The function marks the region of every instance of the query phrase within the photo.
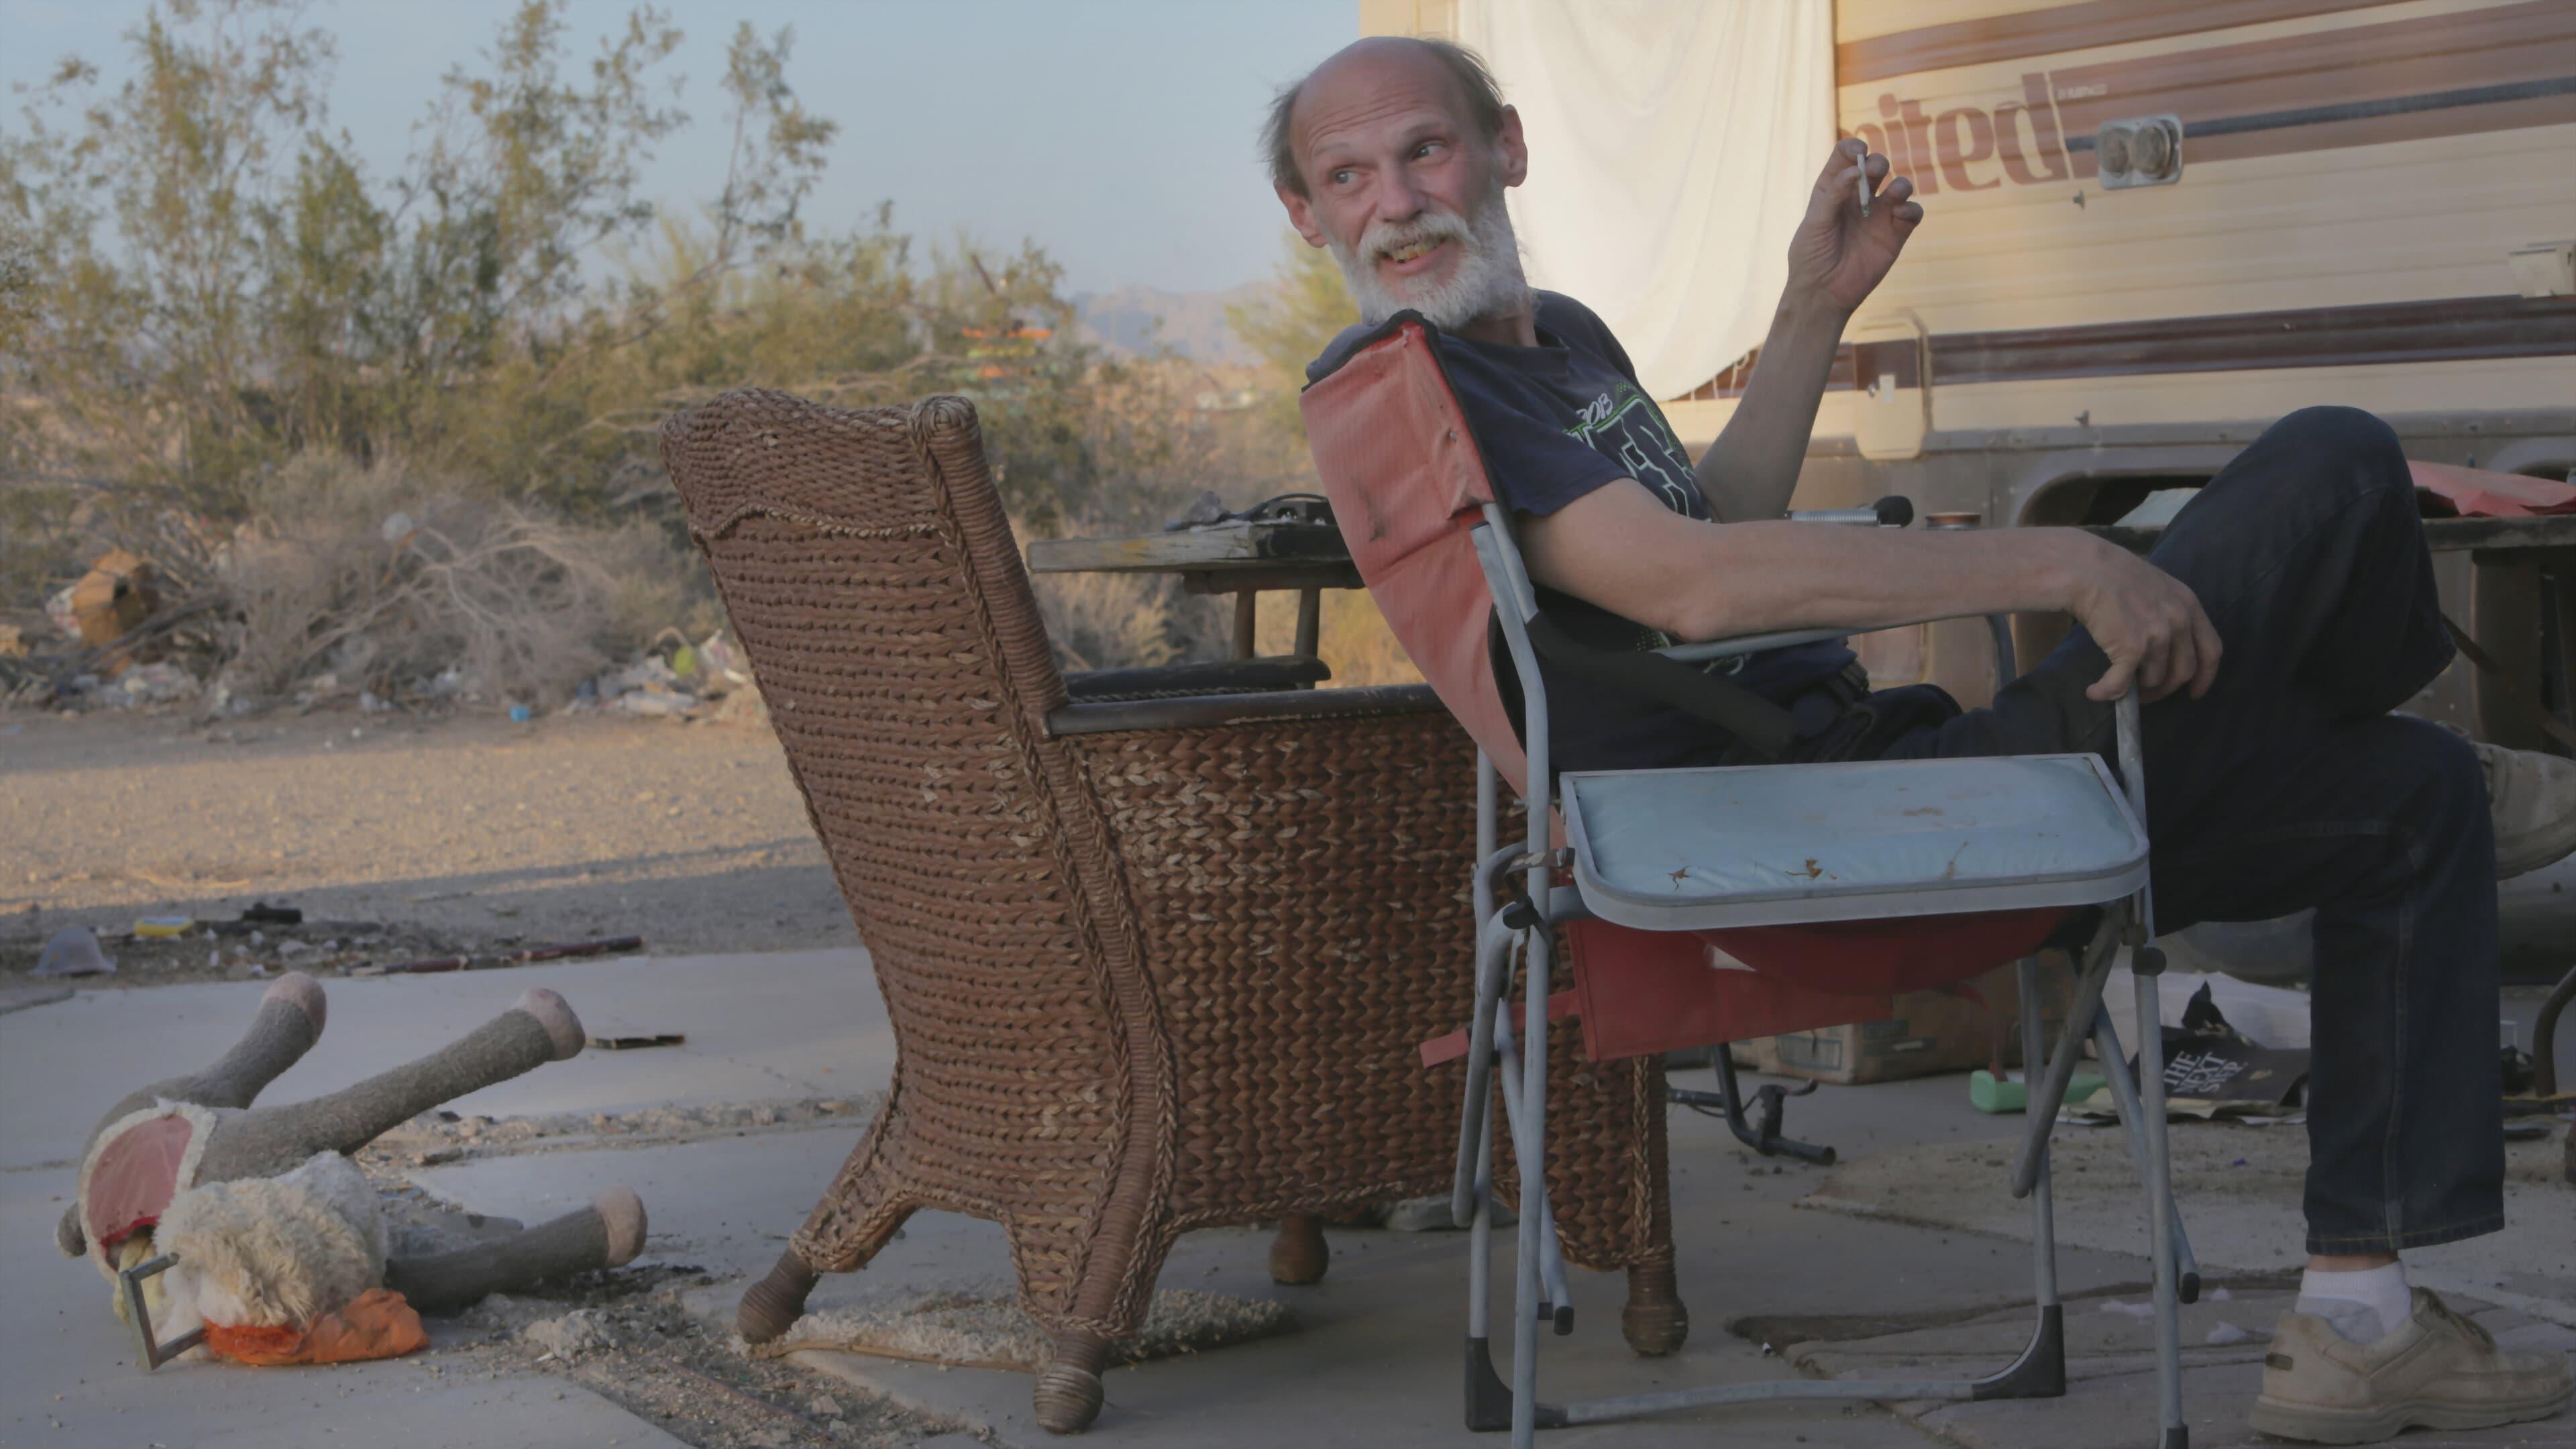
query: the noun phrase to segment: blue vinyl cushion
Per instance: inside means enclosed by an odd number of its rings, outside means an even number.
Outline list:
[[[2146,836],[2101,761],[2089,754],[1567,774],[1561,791],[1585,902],[1604,918],[1650,929],[1680,929],[2098,903],[2137,890],[2146,877]]]

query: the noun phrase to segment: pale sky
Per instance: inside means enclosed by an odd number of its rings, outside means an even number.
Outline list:
[[[786,23],[797,33],[787,78],[810,109],[841,122],[829,169],[805,214],[821,229],[848,227],[890,198],[898,227],[925,241],[948,239],[960,225],[997,247],[1034,237],[1066,268],[1069,292],[1141,283],[1178,291],[1226,287],[1267,275],[1278,256],[1285,221],[1255,159],[1255,129],[1274,88],[1357,36],[1357,0],[671,0],[665,7],[688,38],[663,71],[682,75],[691,128],[666,140],[646,173],[645,194],[672,203],[712,195],[725,164],[718,81],[725,44],[741,19],[767,34]],[[510,0],[319,0],[308,16],[339,41],[331,123],[348,131],[378,176],[393,170],[448,67],[472,62],[514,6]],[[17,129],[22,101],[8,87],[44,77],[66,53],[94,62],[108,91],[132,72],[122,35],[148,11],[144,0],[0,0],[0,129]],[[623,0],[572,0],[567,74],[574,74],[632,7]]]

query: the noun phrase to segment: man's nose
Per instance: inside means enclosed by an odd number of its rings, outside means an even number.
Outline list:
[[[1425,197],[1405,169],[1401,166],[1387,169],[1382,175],[1375,206],[1377,219],[1387,223],[1402,223],[1411,221],[1425,210]]]

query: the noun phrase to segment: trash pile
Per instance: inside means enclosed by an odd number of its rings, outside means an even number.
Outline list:
[[[121,547],[99,554],[84,577],[45,600],[45,624],[0,623],[0,704],[70,712],[184,707],[208,717],[242,716],[267,707],[288,707],[298,714],[343,707],[364,714],[498,707],[523,722],[539,712],[525,687],[497,687],[471,662],[457,658],[424,672],[413,652],[378,642],[376,629],[348,628],[282,696],[263,692],[251,679],[224,635],[242,630],[217,590],[170,590],[152,563]],[[763,718],[760,697],[738,645],[720,628],[693,642],[678,628],[665,628],[638,658],[580,679],[560,713],[615,713],[680,720]],[[387,519],[388,541],[399,551],[417,531],[405,515]]]
[[[602,673],[582,683],[564,713],[611,712],[652,718],[715,719],[761,718],[764,706],[739,648],[719,630],[692,645],[677,629],[664,629],[644,656],[621,668]]]
[[[126,549],[113,548],[97,556],[82,577],[44,600],[45,625],[0,622],[0,704],[117,708],[164,705],[194,700],[202,692],[199,677],[174,659],[204,649],[210,610],[196,602],[165,605],[165,581],[152,564]]]

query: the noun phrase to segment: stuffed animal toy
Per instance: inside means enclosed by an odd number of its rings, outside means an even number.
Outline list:
[[[488,1294],[579,1271],[625,1264],[641,1252],[647,1224],[633,1191],[614,1187],[587,1208],[505,1238],[427,1256],[390,1256],[390,1235],[376,1191],[348,1157],[385,1131],[455,1098],[580,1052],[586,1037],[572,1009],[554,991],[529,990],[511,1008],[441,1051],[331,1094],[291,1105],[253,1107],[255,1095],[314,1045],[327,1018],[323,990],[310,976],[291,972],[268,988],[246,1035],[213,1067],[144,1087],[110,1109],[80,1156],[77,1199],[58,1225],[57,1243],[69,1257],[87,1254],[110,1280],[119,1317],[128,1313],[121,1272],[166,1255],[172,1264],[143,1285],[153,1342],[169,1345],[203,1328],[205,1353],[255,1363],[325,1362],[392,1356],[424,1344],[417,1313],[458,1311]]]

